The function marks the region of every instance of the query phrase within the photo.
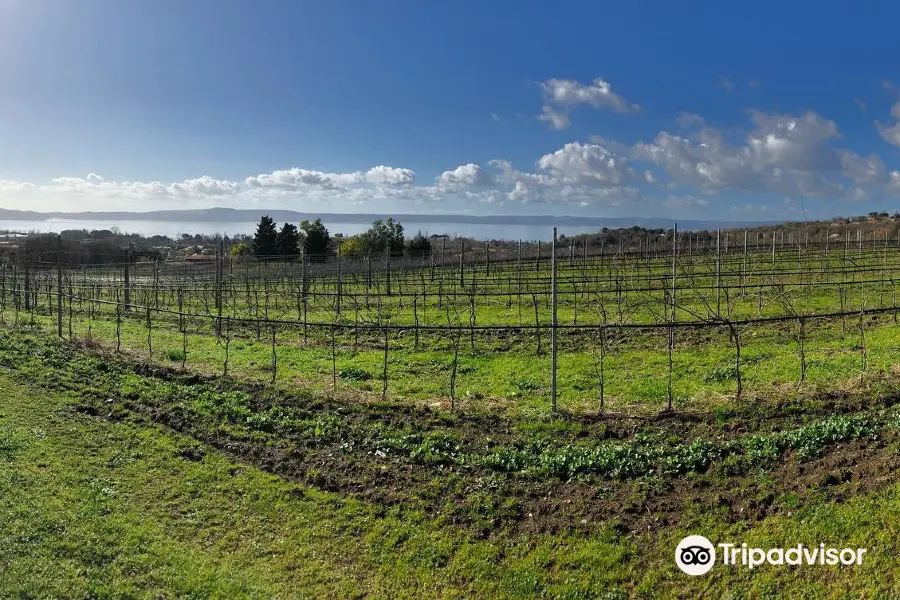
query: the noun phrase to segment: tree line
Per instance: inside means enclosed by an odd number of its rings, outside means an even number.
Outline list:
[[[269,216],[262,216],[253,236],[241,234],[228,236],[185,234],[175,238],[161,235],[148,236],[116,230],[67,230],[62,232],[61,262],[65,265],[95,265],[126,262],[178,260],[179,256],[195,247],[208,253],[222,241],[231,256],[253,256],[268,260],[298,257],[301,252],[313,260],[324,260],[340,252],[343,257],[359,257],[381,255],[387,250],[393,255],[428,257],[432,252],[432,240],[420,233],[407,240],[402,225],[391,218],[375,221],[367,231],[354,236],[332,235],[320,220],[304,221],[297,225],[286,223],[279,227]],[[900,213],[873,212],[866,215],[833,218],[825,220],[763,224],[746,228],[752,243],[760,233],[768,240],[775,231],[795,240],[844,240],[849,232],[856,240],[857,231],[863,240],[890,241],[891,245],[900,243]],[[571,236],[560,235],[560,247],[614,248],[629,251],[647,247],[648,241],[670,238],[672,229],[651,229],[636,226],[613,229],[601,228],[598,232]],[[58,235],[32,233],[27,236],[0,233],[0,261],[28,260],[33,263],[56,263]],[[501,258],[515,255],[517,241],[492,240],[490,244],[492,255]],[[717,230],[689,231],[693,242],[709,247],[715,244]],[[455,248],[483,247],[482,241],[460,237]],[[732,230],[731,244],[742,239],[743,229]],[[738,230],[740,238],[733,237]]]
[[[301,252],[312,260],[324,260],[340,252],[343,257],[358,257],[389,252],[393,255],[429,256],[432,250],[430,240],[420,232],[407,241],[405,237],[403,226],[392,218],[376,220],[368,230],[360,234],[348,237],[340,234],[332,236],[320,219],[302,221],[298,226],[286,222],[279,228],[272,218],[264,214],[258,223],[253,238],[249,242],[240,242],[232,246],[229,252],[231,256],[252,256],[269,260],[298,258]]]

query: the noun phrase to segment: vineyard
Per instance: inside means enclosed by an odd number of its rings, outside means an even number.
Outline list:
[[[183,596],[188,597],[583,598],[736,597],[895,597],[900,459],[900,354],[897,294],[900,243],[847,230],[827,238],[732,231],[708,236],[673,231],[635,245],[586,244],[563,238],[556,244],[444,242],[425,255],[309,256],[294,261],[227,257],[225,246],[199,264],[129,260],[81,267],[60,238],[54,251],[29,252],[27,243],[0,269],[0,484],[0,534],[7,562],[0,565],[0,592],[11,597]],[[680,538],[696,534],[766,547],[827,544],[869,549],[865,564],[847,569],[732,569],[717,567],[707,578],[683,576],[671,559]]]
[[[56,332],[59,337],[102,344],[156,363],[356,396],[474,411],[485,409],[646,412],[769,392],[785,385],[839,386],[867,370],[884,371],[895,365],[900,254],[897,240],[854,234],[849,230],[821,239],[727,232],[703,244],[689,233],[670,234],[632,248],[521,243],[492,251],[489,243],[471,247],[445,242],[430,256],[309,257],[290,262],[214,257],[204,266],[169,263],[129,263],[70,268],[62,241],[57,253],[21,257],[3,267],[0,314],[5,321]]]

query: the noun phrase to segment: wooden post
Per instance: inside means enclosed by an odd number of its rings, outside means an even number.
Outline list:
[[[341,311],[342,289],[342,273],[341,250],[338,246],[337,253],[337,284],[336,307],[336,315],[340,316]]]
[[[459,285],[461,289],[464,288],[464,241],[461,241],[460,247],[459,262]]]
[[[302,306],[304,327],[304,342],[307,342],[308,330],[308,294],[309,290],[308,271],[308,259],[307,254],[304,250],[301,255],[302,264],[301,275]]]
[[[222,314],[225,300],[224,297],[224,287],[225,268],[227,257],[225,249],[224,235],[220,240],[219,244],[218,253],[220,257],[219,262],[219,285],[218,292],[219,302],[218,309],[219,327],[221,327]]]
[[[721,267],[720,244],[720,230],[717,228],[716,245],[716,316],[719,317],[721,312]]]
[[[517,299],[519,318],[521,323],[522,313],[522,275],[521,256],[522,242],[519,238],[517,246]]]
[[[774,274],[776,270],[776,238],[777,232],[773,231],[772,236],[772,265],[773,277],[774,279]]]
[[[744,231],[743,262],[742,269],[742,279],[746,279],[747,269],[747,262],[748,240],[748,232],[746,228]]]
[[[223,269],[222,258],[223,242],[216,238],[216,249],[215,290],[215,306],[217,313],[217,317],[215,323],[215,331],[217,338],[221,336],[221,331],[223,303],[222,284],[223,286]]]
[[[61,234],[58,234],[57,239],[57,331],[59,339],[63,337],[63,316],[62,278],[61,241]]]
[[[557,405],[557,328],[558,324],[557,315],[557,270],[556,251],[557,229],[558,228],[554,227],[551,255],[551,294],[552,302],[551,325],[551,410],[556,413]]]
[[[387,296],[391,296],[391,255],[390,240],[386,240],[386,247],[385,251],[386,255],[385,259],[386,277],[386,292]]]
[[[30,266],[31,258],[29,248],[29,238],[26,236],[24,243],[25,248],[24,251],[24,307],[26,311],[29,311],[31,307],[31,296],[30,273]]]
[[[586,235],[583,241],[582,271],[582,280],[586,279],[587,260],[588,254],[588,239]]]
[[[672,268],[671,307],[671,321],[669,333],[667,381],[667,399],[669,412],[673,409],[674,396],[673,391],[673,354],[675,342],[676,303],[677,277],[677,222],[673,226]]]
[[[154,278],[153,282],[154,300],[154,304],[155,308],[159,309],[159,259],[157,256],[154,260]],[[218,255],[218,243],[217,245],[216,251]],[[217,257],[217,264],[218,262],[218,256]]]
[[[124,303],[126,312],[131,310],[131,296],[130,273],[130,266],[132,254],[132,246],[130,242],[126,254],[126,258],[124,274]]]

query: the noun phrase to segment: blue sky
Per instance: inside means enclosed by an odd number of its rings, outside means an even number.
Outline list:
[[[143,210],[215,206],[285,208],[308,211],[663,216],[677,218],[770,219],[820,217],[900,209],[900,74],[896,63],[900,42],[895,32],[900,9],[892,3],[816,3],[756,2],[730,6],[706,2],[509,2],[156,0],[0,0],[0,207],[41,210]]]

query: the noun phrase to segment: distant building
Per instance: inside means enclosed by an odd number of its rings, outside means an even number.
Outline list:
[[[208,254],[194,254],[185,258],[185,261],[191,263],[199,263],[203,264],[208,263],[215,262],[216,258],[214,255]]]

